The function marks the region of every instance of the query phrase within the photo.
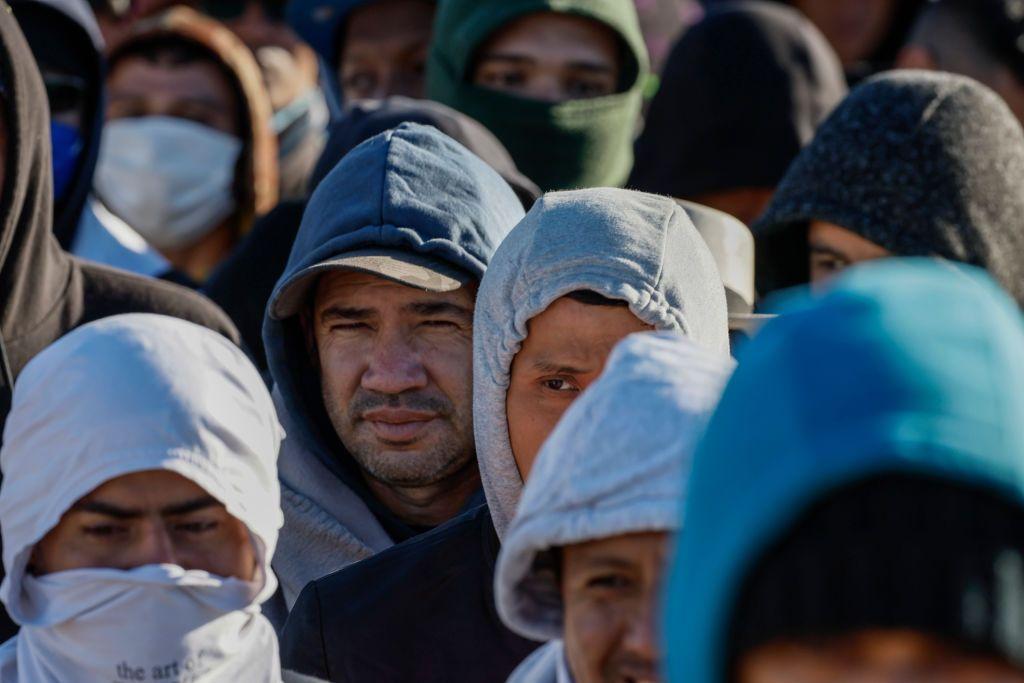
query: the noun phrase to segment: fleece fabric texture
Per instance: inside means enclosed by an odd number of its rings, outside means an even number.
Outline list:
[[[506,683],[574,683],[573,679],[569,670],[564,648],[564,642],[560,640],[553,640],[537,650],[518,667],[508,679]]]
[[[775,188],[798,153],[813,137],[818,126],[848,92],[840,61],[822,34],[797,10],[773,2],[744,1],[715,4],[698,24],[687,30],[672,50],[661,78],[661,86],[647,114],[644,130],[636,144],[636,162],[629,184],[630,188],[692,200],[702,194],[749,188]]]
[[[633,0],[443,0],[438,7],[433,45],[427,66],[427,91],[429,98],[450,106],[478,120],[491,130],[508,149],[520,170],[546,191],[603,186],[623,186],[633,164],[632,146],[642,102],[642,93],[648,71],[648,58]],[[619,92],[608,96],[555,103],[527,99],[472,84],[474,61],[481,46],[501,28],[523,16],[540,12],[553,12],[585,17],[608,27],[621,39],[622,73]]]
[[[697,449],[684,512],[685,525],[669,583],[664,642],[670,680],[677,683],[724,683],[727,679],[727,634],[743,584],[766,550],[796,524],[807,509],[841,488],[881,474],[914,475],[979,486],[1024,507],[1024,332],[1018,307],[982,272],[966,266],[924,259],[883,261],[850,270],[823,299],[805,298],[784,307],[785,314],[767,325],[740,355],[739,365]]]
[[[281,319],[276,306],[283,292],[312,284],[320,264],[353,250],[384,247],[426,254],[481,279],[497,245],[523,215],[522,204],[498,174],[462,146],[431,127],[406,123],[360,145],[342,160],[315,191],[306,210],[287,265],[268,306],[263,335],[280,415],[287,433],[280,460],[285,526],[275,564],[289,607],[307,583],[414,535],[414,531],[395,518],[368,490],[356,465],[338,438],[324,408],[317,370],[312,367],[297,314]]]
[[[729,355],[728,318],[724,287],[711,254],[684,209],[670,199],[631,191],[605,188],[548,194],[540,200],[499,247],[478,294],[474,328],[474,419],[478,458],[483,486],[499,537],[503,537],[516,509],[523,483],[511,451],[506,409],[511,364],[527,335],[529,321],[562,296],[578,290],[592,291],[609,298],[624,301],[638,318],[658,330],[676,330],[707,351],[725,357]]]
[[[564,623],[561,590],[552,549],[633,533],[677,531],[693,447],[733,368],[733,360],[698,346],[676,332],[634,334],[619,344],[609,358],[602,376],[570,407],[540,450],[517,512],[505,534],[497,568],[495,590],[498,611],[507,625],[519,634],[539,641],[562,637]]]
[[[983,267],[1019,301],[1024,304],[1024,131],[1001,97],[971,79],[948,74],[908,71],[883,74],[857,87],[820,128],[812,143],[801,153],[787,173],[766,213],[753,228],[759,249],[758,278],[762,293],[808,280],[807,224],[814,219],[840,225],[900,256],[935,256]]]

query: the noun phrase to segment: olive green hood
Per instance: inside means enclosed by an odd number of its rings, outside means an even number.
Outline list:
[[[442,0],[439,6],[427,74],[428,96],[479,120],[491,130],[509,150],[519,168],[545,191],[624,185],[633,164],[632,145],[642,101],[642,90],[648,74],[648,59],[633,0]],[[535,101],[477,86],[471,83],[475,58],[480,47],[499,29],[522,16],[540,12],[564,13],[588,18],[610,27],[620,38],[623,58],[619,92],[610,96],[557,103]]]

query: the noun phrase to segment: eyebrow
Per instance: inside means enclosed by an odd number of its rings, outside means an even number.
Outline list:
[[[121,520],[137,519],[145,515],[144,511],[136,509],[125,508],[101,501],[82,501],[72,506],[73,511],[88,512],[106,516]],[[223,505],[210,495],[165,507],[160,510],[160,516],[179,516],[188,514],[212,507]]]
[[[321,312],[320,318],[321,322],[338,319],[357,320],[365,320],[370,318],[373,312],[371,309],[350,307],[334,306],[330,306]]]
[[[415,302],[404,307],[408,311],[422,316],[451,315],[466,318],[471,318],[473,314],[469,309],[450,302]]]
[[[587,558],[586,563],[587,567],[604,567],[622,569],[631,569],[635,567],[635,563],[620,557],[600,555]]]
[[[548,374],[556,374],[577,375],[586,374],[591,371],[589,370],[573,366],[543,357],[538,357],[532,361],[531,365],[536,371]]]
[[[522,55],[499,53],[494,53],[483,56],[480,60],[481,63],[495,61],[519,65],[528,65],[537,64],[537,59]],[[609,66],[601,63],[580,61],[575,61],[567,63],[566,67],[573,70],[590,72],[596,74],[607,74],[614,73],[615,68]]]

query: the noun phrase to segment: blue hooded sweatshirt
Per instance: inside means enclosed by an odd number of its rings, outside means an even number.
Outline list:
[[[679,683],[725,683],[730,648],[727,636],[741,591],[768,548],[788,532],[808,509],[840,489],[878,475],[906,474],[983,487],[1024,507],[1024,336],[1019,309],[981,270],[928,260],[889,261],[856,268],[822,299],[794,302],[740,354],[739,365],[696,453],[678,551],[669,586],[664,645],[670,682]]]
[[[311,284],[310,268],[352,251],[370,248],[400,249],[428,255],[479,280],[499,243],[524,214],[520,200],[500,176],[472,153],[432,127],[406,123],[364,142],[341,160],[316,189],[305,212],[287,266],[269,302],[263,333],[278,411],[287,434],[279,462],[285,523],[274,564],[289,609],[305,584],[413,536],[418,531],[402,523],[368,491],[358,467],[339,440],[324,409],[318,374],[313,368],[294,307],[295,291]]]

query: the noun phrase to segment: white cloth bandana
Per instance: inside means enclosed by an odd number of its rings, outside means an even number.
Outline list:
[[[242,145],[241,139],[195,122],[173,117],[150,116],[112,120],[106,124],[94,181],[96,193],[113,212],[158,249],[189,247],[219,225],[235,211],[237,204],[234,193],[235,172]]]
[[[73,331],[33,359],[19,377],[0,455],[4,478],[0,491],[0,520],[6,576],[0,588],[0,599],[23,630],[0,650],[0,683],[116,683],[139,681],[280,683],[281,677],[277,641],[271,626],[258,608],[278,587],[269,565],[282,521],[275,458],[283,435],[260,375],[238,348],[216,333],[188,322],[162,316],[134,314],[108,318]],[[33,548],[73,504],[100,485],[122,475],[151,470],[173,471],[199,485],[249,528],[260,566],[252,583],[170,565],[149,565],[130,570],[80,569],[34,577],[25,572]]]

